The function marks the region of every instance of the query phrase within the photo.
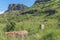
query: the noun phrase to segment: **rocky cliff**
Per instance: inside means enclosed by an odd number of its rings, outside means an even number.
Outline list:
[[[28,7],[22,4],[9,4],[8,9],[8,11],[19,10],[23,10],[27,8],[28,8]]]

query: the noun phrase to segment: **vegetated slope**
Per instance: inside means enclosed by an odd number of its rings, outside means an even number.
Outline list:
[[[53,0],[48,2],[41,4],[43,3],[39,4],[41,3],[35,4],[31,7],[30,8],[23,11],[20,11],[16,10],[18,11],[6,12],[6,13],[1,15],[0,18],[0,22],[1,30],[3,33],[3,28],[6,27],[7,24],[11,21],[16,23],[16,26],[14,30],[17,31],[17,30],[21,30],[25,29],[29,31],[29,36],[25,38],[27,39],[23,39],[25,40],[60,40],[60,30],[59,32],[60,28],[60,10],[59,12],[60,8],[60,1],[58,0]],[[6,38],[8,37],[4,37],[4,35],[2,35],[0,36],[1,40],[4,39],[2,40],[20,40],[18,38],[14,38],[10,37]],[[45,25],[45,29],[43,30],[42,30],[39,28],[40,24],[44,24]],[[1,31],[0,33],[2,34]],[[12,39],[10,39],[10,38],[11,38]]]

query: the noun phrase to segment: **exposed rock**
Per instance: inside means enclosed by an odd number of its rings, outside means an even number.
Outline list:
[[[52,9],[51,10],[47,10],[44,12],[49,14],[47,16],[53,15],[54,14],[58,11]]]
[[[23,10],[27,8],[28,8],[28,7],[22,4],[9,4],[8,11],[17,10]]]
[[[45,25],[43,24],[41,24],[40,27],[40,29],[44,29]]]
[[[38,3],[43,2],[47,2],[51,0],[36,0],[35,4]]]

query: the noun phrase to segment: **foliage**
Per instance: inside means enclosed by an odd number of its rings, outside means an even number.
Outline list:
[[[9,22],[4,29],[6,32],[13,31],[14,31],[15,25],[17,25],[13,22]]]
[[[27,30],[29,33],[28,36],[26,38],[23,38],[24,40],[60,40],[60,0],[51,0],[51,1],[47,2],[44,4],[41,3],[41,4],[38,3],[38,4],[35,4],[29,8],[23,11],[18,11],[17,9],[16,11],[12,11],[12,12],[6,12],[0,16],[0,34],[2,34],[0,35],[0,40],[20,40],[21,39],[22,40],[22,38],[15,38],[15,37],[7,37],[3,35],[3,33],[4,31],[14,31],[15,30],[15,31],[19,31],[19,30]],[[45,27],[44,27],[44,30],[42,30],[39,28],[40,27],[40,24],[44,24]],[[53,12],[51,13],[51,10],[54,10],[58,12],[54,12],[54,13]],[[45,12],[45,11],[49,11],[49,12]],[[47,16],[47,15],[49,15]],[[48,19],[46,20],[46,19]],[[13,21],[11,22],[11,21]],[[44,7],[43,7],[44,6]],[[35,10],[35,11],[34,10]],[[37,10],[37,11],[36,10]],[[36,11],[36,12],[35,11]],[[51,13],[51,14],[50,14]],[[24,14],[24,15],[23,15]],[[8,20],[8,21],[7,20]],[[4,30],[3,30],[4,29]]]

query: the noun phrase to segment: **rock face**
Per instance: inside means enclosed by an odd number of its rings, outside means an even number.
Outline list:
[[[28,7],[22,4],[9,4],[8,11],[17,10],[23,10],[27,8],[28,8]]]
[[[35,4],[38,3],[43,2],[47,2],[51,0],[36,0]]]

